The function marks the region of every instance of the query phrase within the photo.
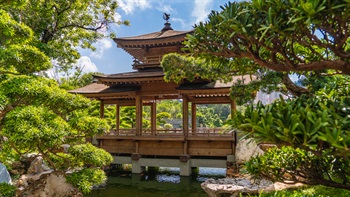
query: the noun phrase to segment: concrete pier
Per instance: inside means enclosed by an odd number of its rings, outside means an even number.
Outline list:
[[[222,168],[227,168],[227,162],[232,162],[232,156],[229,156],[225,159],[220,159],[212,158],[214,159],[208,158],[210,159],[204,158],[206,159],[198,158],[192,158],[182,155],[179,159],[169,158],[142,158],[141,155],[134,155],[130,156],[114,156],[113,164],[132,164],[132,173],[139,174],[145,171],[147,167],[175,167],[180,168],[180,176],[190,176],[193,168],[203,167]]]

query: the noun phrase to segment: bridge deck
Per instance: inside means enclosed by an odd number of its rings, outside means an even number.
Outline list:
[[[183,130],[178,129],[168,130],[158,130],[154,132],[150,130],[144,130],[141,135],[136,135],[135,130],[133,129],[124,129],[117,131],[112,131],[105,135],[97,137],[100,147],[113,154],[134,154],[158,156],[178,156],[182,155],[197,156],[223,156],[232,155],[234,152],[234,145],[235,141],[233,133],[222,132],[222,129],[199,129],[194,132],[190,131],[188,135],[185,137]]]

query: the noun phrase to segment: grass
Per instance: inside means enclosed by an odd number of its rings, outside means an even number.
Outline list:
[[[319,186],[301,187],[303,188],[293,189],[284,190],[268,193],[262,193],[258,195],[248,195],[251,197],[349,197],[350,195],[350,191],[342,189],[334,188],[323,186],[317,185]]]

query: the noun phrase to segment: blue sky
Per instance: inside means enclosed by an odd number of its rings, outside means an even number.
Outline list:
[[[228,0],[118,0],[119,7],[117,11],[116,17],[121,20],[129,20],[132,26],[115,26],[111,28],[111,31],[115,32],[118,37],[123,37],[134,36],[159,31],[163,28],[165,22],[162,17],[164,12],[171,14],[169,22],[174,30],[191,30],[194,24],[207,19],[207,15],[213,10],[220,10],[220,6],[228,2]],[[133,71],[131,67],[132,63],[132,57],[124,51],[116,46],[113,40],[109,39],[102,39],[93,45],[98,49],[96,51],[86,50],[80,50],[81,56],[77,63],[80,66],[87,72],[96,71],[109,74]]]

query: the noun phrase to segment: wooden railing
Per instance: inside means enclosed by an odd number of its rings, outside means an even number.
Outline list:
[[[196,136],[233,136],[233,134],[232,132],[228,132],[226,131],[222,128],[206,128],[200,127],[202,128],[196,128],[196,130],[194,131],[191,129],[189,129],[189,135]]]
[[[188,135],[191,136],[231,136],[234,134],[231,132],[226,132],[221,128],[195,128],[197,129],[193,132],[190,128],[189,131]],[[156,129],[158,130],[152,132],[152,130],[150,129],[143,129],[142,132],[141,136],[183,136],[184,134],[183,129]],[[130,128],[132,129],[126,129],[112,130],[108,133],[104,135],[106,136],[136,136],[136,132],[135,128]]]

